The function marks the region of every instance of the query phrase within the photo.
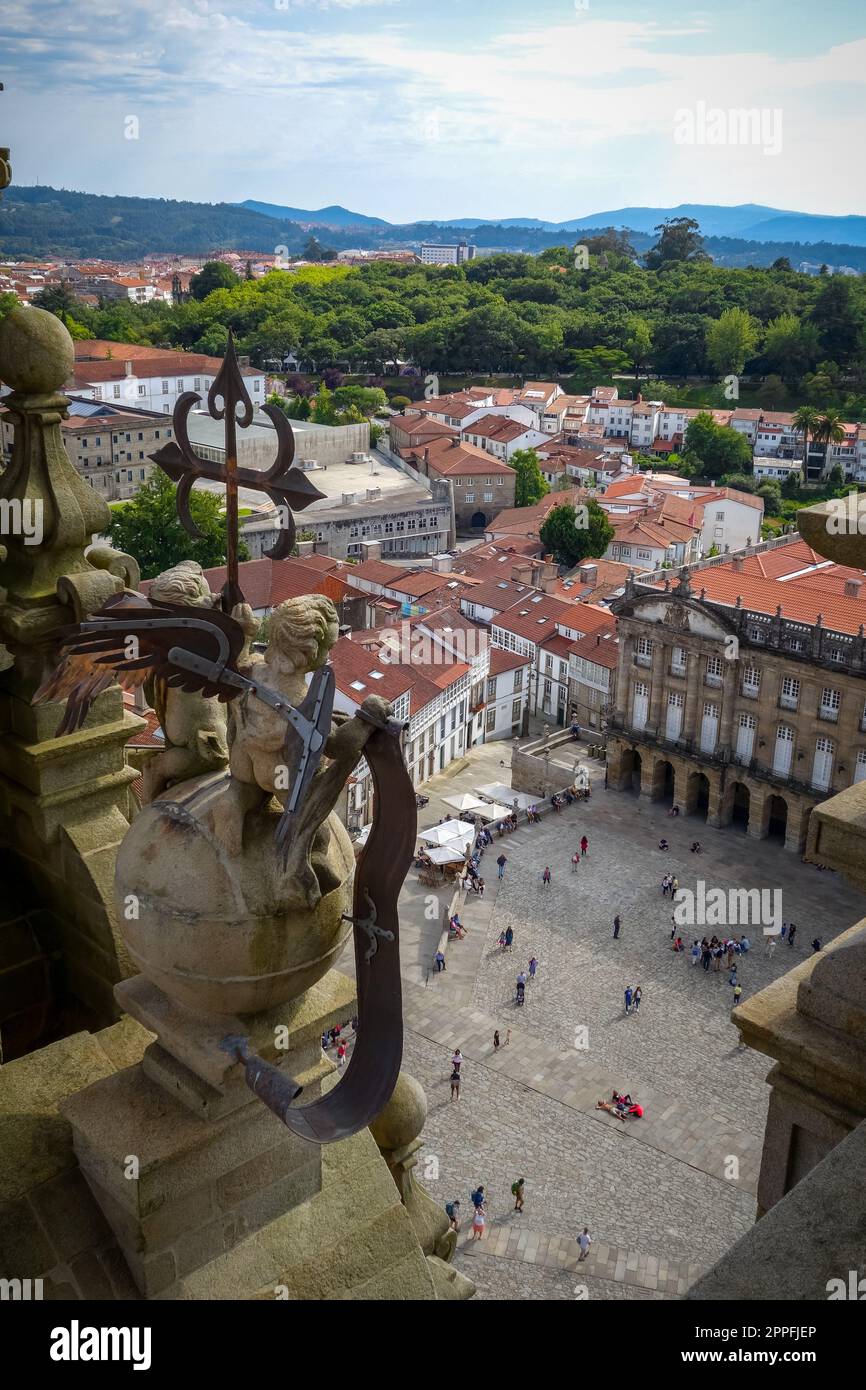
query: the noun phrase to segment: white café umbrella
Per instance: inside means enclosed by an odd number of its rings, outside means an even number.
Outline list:
[[[438,865],[442,865],[450,863],[464,863],[464,853],[459,849],[446,846],[433,847],[426,852],[431,862]]]
[[[471,840],[475,833],[475,828],[472,824],[455,819],[451,819],[444,823],[434,826],[420,834],[419,838],[427,843],[437,845],[444,845],[459,838],[463,841]]]
[[[485,804],[480,798],[469,793],[456,794],[452,797],[446,797],[442,798],[444,804],[460,812],[467,812],[471,811],[482,810]]]
[[[483,803],[483,807],[478,810],[478,815],[487,821],[505,819],[511,812],[511,808],[496,804]]]
[[[526,809],[530,806],[544,800],[541,794],[534,795],[518,792],[502,784],[491,784],[476,789],[480,795],[494,802],[503,804],[511,809],[515,800],[519,809]]]

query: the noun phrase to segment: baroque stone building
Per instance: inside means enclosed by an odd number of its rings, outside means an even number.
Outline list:
[[[862,574],[822,561],[802,540],[766,556],[741,558],[690,577],[685,570],[677,585],[631,581],[614,607],[618,619],[619,651],[615,706],[608,723],[608,784],[677,805],[681,811],[706,813],[708,823],[717,827],[739,821],[755,839],[776,834],[792,852],[804,850],[811,811],[829,796],[866,777],[866,650],[864,639],[865,602],[860,597]]]

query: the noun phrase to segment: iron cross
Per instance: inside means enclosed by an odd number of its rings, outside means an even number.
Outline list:
[[[291,553],[296,534],[292,509],[300,511],[326,495],[319,491],[302,470],[293,466],[295,448],[293,431],[284,413],[276,405],[263,405],[262,410],[271,419],[277,434],[277,457],[268,471],[237,466],[237,428],[247,429],[253,422],[253,405],[244,383],[230,329],[225,357],[208,393],[207,404],[211,418],[225,421],[225,458],[222,465],[196,455],[188,436],[188,418],[192,407],[202,399],[197,392],[184,392],[178,397],[172,417],[175,439],[150,457],[177,486],[177,514],[184,528],[194,538],[202,537],[189,510],[189,498],[194,482],[205,479],[226,485],[226,537],[227,577],[221,593],[221,610],[230,615],[236,605],[244,601],[238,578],[238,486],[265,493],[280,510],[280,529],[276,544],[264,554],[267,558],[284,559]]]

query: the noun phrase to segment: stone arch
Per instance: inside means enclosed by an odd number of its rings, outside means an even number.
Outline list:
[[[788,801],[776,792],[767,798],[766,811],[767,838],[777,839],[784,843],[787,835],[788,811]]]
[[[474,513],[470,522],[470,526],[474,529],[485,529],[487,525],[487,521],[486,514],[480,510]]]
[[[698,771],[693,771],[688,775],[686,787],[686,812],[700,817],[706,821],[709,811],[711,786],[709,778],[705,773]]]
[[[618,789],[640,793],[643,761],[640,753],[635,747],[625,748],[622,754]]]
[[[651,797],[653,801],[661,802],[669,806],[674,805],[675,785],[675,770],[673,765],[668,759],[658,759],[654,764],[652,776]]]
[[[747,831],[752,807],[752,794],[747,783],[742,780],[734,780],[727,783],[720,801],[720,809],[719,824],[723,826],[732,825],[743,832]]]
[[[730,823],[745,832],[748,828],[751,809],[751,794],[748,785],[740,780],[731,785],[731,810]]]

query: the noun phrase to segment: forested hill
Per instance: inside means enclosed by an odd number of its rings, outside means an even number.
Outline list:
[[[291,253],[300,253],[310,233],[310,225],[289,220],[283,221],[245,207],[226,203],[207,204],[159,199],[96,195],[41,186],[12,187],[0,202],[0,255],[7,259],[57,256],[122,260],[169,252],[202,255],[215,251],[236,249],[273,253],[279,245]],[[379,225],[313,228],[322,242],[338,250],[354,247],[378,249],[468,238],[482,248],[537,254],[562,244],[564,233],[545,229],[481,224],[474,228],[452,227],[432,222],[399,226]],[[751,241],[708,236],[704,248],[720,265],[766,266],[784,255],[795,265],[804,260],[866,271],[866,247],[820,244]],[[639,254],[647,250],[657,238],[644,232],[630,232],[629,240]],[[568,235],[578,242],[582,235],[579,228]],[[598,228],[586,229],[586,237],[597,236]]]

